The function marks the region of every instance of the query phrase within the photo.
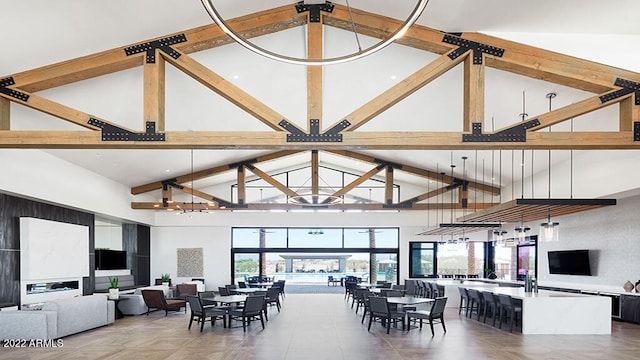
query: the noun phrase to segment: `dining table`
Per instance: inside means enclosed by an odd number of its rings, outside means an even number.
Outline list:
[[[273,284],[273,282],[250,282],[246,285],[250,288],[261,288],[265,289],[271,287]]]
[[[217,295],[213,297],[203,297],[202,300],[219,302],[220,303],[230,305],[236,304],[243,303],[246,301],[247,295],[233,295],[223,296]]]
[[[381,288],[371,288],[370,291],[372,293],[379,295],[385,292],[386,291],[399,291],[403,293],[403,294],[407,291],[403,289]]]
[[[368,289],[379,288],[383,286],[384,286],[384,284],[370,283],[360,283],[356,284],[356,287],[362,289]]]
[[[237,288],[230,291],[237,294],[243,294],[248,295],[253,294],[260,291],[264,292],[267,290],[263,288]]]
[[[420,304],[431,303],[435,301],[435,299],[410,296],[405,296],[403,297],[387,297],[387,301],[389,304],[404,305],[402,306],[411,305],[416,305]]]

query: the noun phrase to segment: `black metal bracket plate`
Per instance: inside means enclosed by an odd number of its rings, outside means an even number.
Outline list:
[[[459,47],[448,55],[451,60],[454,60],[468,51],[473,51],[473,64],[483,64],[483,53],[499,57],[503,56],[505,50],[504,49],[484,44],[477,42],[464,39],[459,36],[462,34],[445,34],[442,41],[453,45],[457,45]]]
[[[179,58],[181,54],[170,46],[187,41],[185,34],[180,34],[169,37],[144,43],[131,46],[123,49],[128,57],[142,52],[146,52],[146,63],[155,63],[155,50],[159,49],[175,59]]]
[[[618,98],[631,93],[634,93],[635,101],[635,105],[640,105],[640,83],[620,78],[617,78],[614,85],[623,88],[598,97],[602,103],[604,103]]]
[[[640,141],[640,122],[634,122],[634,141]]]
[[[88,124],[102,129],[102,141],[146,141],[144,142],[153,141],[165,141],[165,133],[155,133],[155,122],[150,121],[146,122],[146,133],[135,133],[104,122],[94,118],[89,118]]]
[[[306,4],[305,5],[303,1],[299,1],[295,6],[298,13],[309,11],[310,12],[309,21],[312,22],[320,22],[321,18],[320,16],[320,12],[323,11],[330,13],[333,13],[334,6],[331,2],[327,1],[323,4]]]
[[[0,93],[2,93],[24,102],[27,102],[30,96],[30,95],[24,93],[7,87],[15,84],[13,77],[8,77],[0,80]]]
[[[462,142],[526,142],[526,130],[533,127],[541,125],[538,119],[534,119],[529,121],[515,125],[515,126],[493,134],[482,134],[482,123],[472,123],[472,134],[462,134]]]
[[[352,124],[347,119],[340,122],[333,127],[329,129],[324,133],[320,133],[319,124],[319,119],[310,119],[310,133],[306,134],[285,120],[282,120],[279,125],[291,134],[287,134],[287,142],[342,142],[342,135],[339,133]]]

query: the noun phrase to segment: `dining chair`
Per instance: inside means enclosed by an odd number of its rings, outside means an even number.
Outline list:
[[[403,297],[403,292],[398,290],[385,290],[380,292],[381,296],[388,297]]]
[[[227,328],[226,327],[226,319],[227,309],[220,309],[213,307],[204,307],[202,303],[200,298],[197,296],[187,295],[186,299],[189,304],[191,310],[191,314],[188,329],[190,330],[194,319],[197,319],[197,321],[200,325],[200,332],[204,331],[203,330],[204,324],[207,318],[211,318],[211,326],[214,326],[216,319],[221,318],[223,321],[223,327]]]
[[[274,303],[276,306],[279,313],[281,308],[280,297],[280,291],[278,287],[272,287],[267,290],[265,301],[267,305],[272,306]]]
[[[465,308],[465,315],[469,304],[469,297],[467,289],[463,287],[458,287],[458,289],[460,296],[460,301],[459,310],[458,314],[460,314],[463,308],[464,310]]]
[[[211,300],[204,300],[208,298],[214,298],[216,294],[212,291],[204,291],[198,293],[198,296],[201,300],[201,302],[205,307],[210,306],[217,306],[218,302]]]
[[[274,286],[277,286],[280,290],[280,294],[283,299],[286,298],[285,289],[285,284],[286,280],[278,280],[274,282]]]
[[[363,304],[364,302],[363,309],[363,314],[362,318],[361,323],[364,323],[365,318],[368,313],[370,312],[370,308],[369,299],[370,297],[377,296],[369,291],[363,294]]]
[[[357,289],[357,287],[354,291],[353,299],[351,307],[353,310],[354,304],[356,307],[354,312],[358,313],[359,308],[364,305],[364,294],[370,292],[369,289]]]
[[[503,317],[509,319],[510,323],[510,332],[513,332],[514,321],[517,326],[517,314],[522,312],[522,307],[516,304],[511,296],[502,294],[498,294],[498,297],[501,311],[499,327],[501,330]]]
[[[387,298],[385,297],[369,297],[369,303],[370,311],[369,316],[368,331],[370,331],[371,325],[374,319],[379,319],[384,326],[386,322],[386,331],[389,335],[391,322],[397,322],[399,319],[402,323],[402,329],[404,332],[405,326],[405,313],[401,313],[396,311],[392,311],[388,305]]]
[[[229,290],[225,287],[218,287],[219,292],[220,296],[230,296],[230,294]]]
[[[430,325],[431,331],[433,337],[435,335],[434,330],[434,323],[441,323],[443,328],[444,332],[446,332],[446,328],[444,320],[444,313],[447,301],[447,297],[437,297],[434,302],[432,308],[429,310],[423,310],[411,311],[407,312],[407,317],[410,324],[412,319],[418,319],[420,324],[420,328],[422,330],[423,320],[428,320]]]
[[[264,296],[247,296],[245,303],[244,308],[240,309],[230,310],[229,315],[230,320],[235,319],[241,319],[243,326],[243,331],[246,332],[246,326],[250,323],[252,319],[259,318],[263,329],[265,328],[264,321],[263,313],[264,307]]]
[[[243,281],[238,281],[238,287],[241,288],[247,288],[247,286],[245,282]]]

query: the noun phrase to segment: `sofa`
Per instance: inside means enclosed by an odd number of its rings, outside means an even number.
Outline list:
[[[106,295],[93,295],[48,301],[44,302],[41,310],[32,310],[26,311],[22,310],[0,311],[0,339],[55,339],[113,323],[115,316],[115,307],[113,301],[108,301]]]

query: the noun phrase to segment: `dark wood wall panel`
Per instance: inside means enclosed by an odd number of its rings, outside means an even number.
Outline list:
[[[0,303],[13,303],[18,304],[20,300],[20,291],[19,287],[20,271],[19,261],[20,255],[19,217],[30,217],[79,225],[89,226],[89,250],[90,270],[94,269],[95,263],[93,256],[95,247],[94,214],[92,214],[32,200],[0,193]],[[90,276],[86,278],[83,290],[83,294],[90,294],[94,286],[94,278],[93,271],[90,271]]]
[[[123,248],[127,253],[127,264],[135,280],[136,285],[150,285],[150,229],[148,226],[135,224],[122,224]]]

